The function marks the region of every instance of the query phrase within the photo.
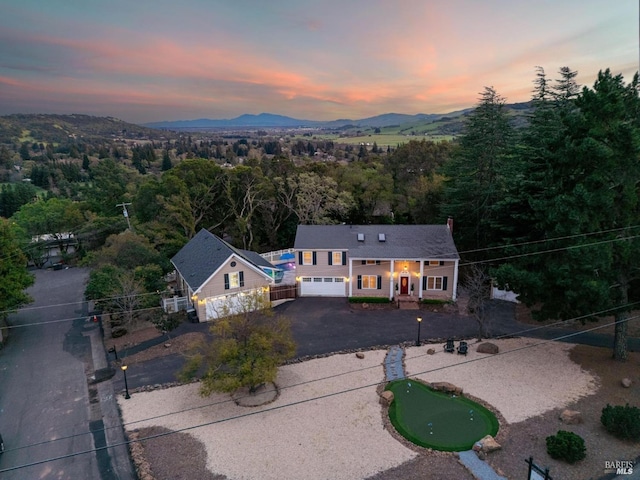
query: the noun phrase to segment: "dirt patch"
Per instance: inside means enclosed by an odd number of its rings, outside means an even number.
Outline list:
[[[175,354],[181,354],[187,351],[195,343],[205,340],[207,336],[203,333],[195,332],[190,332],[174,338],[170,338],[165,340],[159,344],[132,355],[126,355],[126,364],[131,365],[152,359]]]

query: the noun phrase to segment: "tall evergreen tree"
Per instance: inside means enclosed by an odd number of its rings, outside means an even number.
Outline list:
[[[508,164],[515,136],[514,131],[509,121],[503,98],[491,87],[486,87],[482,94],[478,105],[469,117],[459,150],[450,161],[445,164],[444,173],[447,178],[445,185],[444,214],[456,218],[457,243],[461,249],[477,249],[492,245],[500,240],[494,237],[495,207],[503,193]]]
[[[640,244],[638,228],[640,221],[640,203],[638,197],[640,181],[640,105],[637,74],[627,86],[620,75],[614,77],[609,70],[600,72],[592,90],[586,88],[576,97],[572,71],[564,69],[549,101],[538,98],[537,111],[523,140],[521,174],[517,176],[509,197],[515,200],[502,206],[512,212],[513,223],[519,224],[520,241],[538,242],[516,252],[521,255],[496,270],[499,283],[508,283],[527,305],[538,305],[537,314],[540,318],[566,319],[581,316],[597,316],[597,312],[608,310],[615,313],[616,321],[614,359],[626,360],[626,336],[630,288],[634,279],[640,278]]]

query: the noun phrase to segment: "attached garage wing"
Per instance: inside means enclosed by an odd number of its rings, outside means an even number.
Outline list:
[[[317,296],[340,297],[346,297],[346,283],[343,277],[302,277],[300,284],[300,296]]]

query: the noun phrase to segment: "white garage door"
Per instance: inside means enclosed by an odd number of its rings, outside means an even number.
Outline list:
[[[257,304],[256,297],[260,289],[256,289],[240,293],[206,298],[206,319],[207,321],[235,314],[240,312],[251,311],[257,308]]]
[[[343,277],[302,277],[301,282],[301,296],[321,296],[342,297],[346,296],[345,282]]]

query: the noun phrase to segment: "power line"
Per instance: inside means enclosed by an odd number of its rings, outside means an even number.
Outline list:
[[[363,385],[302,400],[253,412],[250,412],[179,429],[148,436],[134,440],[130,440],[106,446],[82,451],[17,466],[1,469],[0,473],[16,470],[85,454],[140,442],[217,424],[241,418],[252,416],[306,403],[360,390],[366,388],[377,387],[381,382]],[[414,378],[418,376],[444,370],[448,368],[464,365],[491,358],[516,352],[546,344],[559,340],[563,340],[621,323],[639,319],[640,314],[623,320],[597,326],[583,331],[570,333],[532,344],[503,351],[488,357],[481,357],[470,359],[451,365],[447,365],[423,371],[409,376],[408,378]],[[151,417],[151,418],[129,423],[130,424],[154,419],[159,417]],[[186,409],[172,414],[182,413],[192,409]],[[316,381],[333,378],[334,376],[330,377],[315,380]],[[229,402],[217,402],[208,406]],[[412,359],[420,357],[425,355],[419,355],[411,358]],[[353,370],[354,373],[363,369]],[[376,364],[376,368],[381,366]],[[300,384],[310,383],[311,381]]]

